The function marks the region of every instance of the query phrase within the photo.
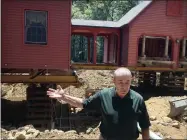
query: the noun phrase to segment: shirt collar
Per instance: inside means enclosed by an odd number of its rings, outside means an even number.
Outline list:
[[[126,98],[130,98],[130,92],[132,90],[129,90],[129,92],[122,98],[121,98],[117,95],[116,88],[115,86],[113,89],[113,91],[114,95],[113,93],[114,97],[116,97],[122,99]]]

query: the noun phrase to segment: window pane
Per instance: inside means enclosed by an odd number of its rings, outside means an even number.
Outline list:
[[[42,27],[40,28],[41,34],[41,40],[42,42],[46,42],[46,29]]]
[[[31,38],[31,34],[27,34],[27,41],[32,41]]]
[[[46,12],[36,11],[27,11],[26,14],[26,25],[34,24],[38,24],[36,23],[41,24],[44,26],[48,26],[46,24],[47,15]]]
[[[47,23],[46,25],[47,20],[47,16],[46,12],[36,11],[27,11],[26,14],[26,24],[27,28],[26,26],[27,41],[32,42],[46,42],[46,29]]]
[[[42,34],[42,36],[41,37],[43,38],[41,38],[42,42],[46,42],[46,34]]]
[[[37,42],[42,42],[41,37],[42,36],[38,34],[37,37]]]
[[[36,22],[44,26],[46,26],[46,18],[47,18],[45,13],[40,12],[40,13],[37,14],[36,19],[37,21]]]
[[[36,21],[36,13],[31,11],[27,11],[26,14],[26,23],[27,21],[26,25],[30,25],[31,24],[36,23],[37,19]]]
[[[31,40],[32,42],[36,42],[36,35],[32,34],[31,36]]]
[[[37,27],[37,34],[40,35],[42,34],[42,27]]]
[[[37,35],[37,27],[30,27],[31,29],[31,34],[33,35]]]

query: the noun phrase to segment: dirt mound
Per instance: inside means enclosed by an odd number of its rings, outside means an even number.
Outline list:
[[[151,130],[155,132],[159,135],[164,138],[181,139],[187,138],[187,123],[183,121],[181,122],[175,119],[172,119],[168,117],[167,116],[170,110],[169,99],[172,97],[153,97],[146,101],[146,105],[150,116],[152,127],[151,125]],[[176,97],[179,99],[183,98],[185,97]]]
[[[101,89],[105,87],[109,87],[113,86],[112,77],[112,75],[113,71],[101,70],[94,71],[92,70],[85,70],[87,71],[79,70],[81,71],[77,71],[78,77],[83,80],[83,85],[81,87],[77,88],[73,87],[75,86],[70,86],[65,89],[69,94],[74,96],[77,97],[85,98],[85,90],[90,88],[91,89]]]
[[[10,127],[7,129],[1,128],[2,138],[5,139],[93,139],[97,138],[94,136],[99,135],[98,127],[94,128],[96,129],[90,127],[90,128],[87,129],[86,132],[82,132],[78,133],[78,132],[74,130],[66,131],[59,130],[55,129],[51,130],[46,130],[42,131],[35,129],[32,125],[28,125],[23,127],[17,128]]]
[[[19,97],[26,97],[26,88],[29,86],[26,84],[18,83],[20,84],[1,84],[1,90],[2,88],[1,97],[2,97],[6,99],[14,97],[14,98]]]

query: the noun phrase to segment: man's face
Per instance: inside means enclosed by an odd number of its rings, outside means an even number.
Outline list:
[[[114,77],[114,83],[116,87],[118,94],[124,95],[127,94],[130,88],[132,77],[130,76],[121,76],[117,77]]]

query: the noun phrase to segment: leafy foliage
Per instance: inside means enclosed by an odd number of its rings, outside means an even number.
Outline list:
[[[98,0],[92,0],[88,1],[80,0],[73,0],[72,11],[72,18],[75,19],[85,19],[100,20],[104,20],[117,21],[118,20],[133,7],[139,2],[136,0],[102,0],[104,1]]]

